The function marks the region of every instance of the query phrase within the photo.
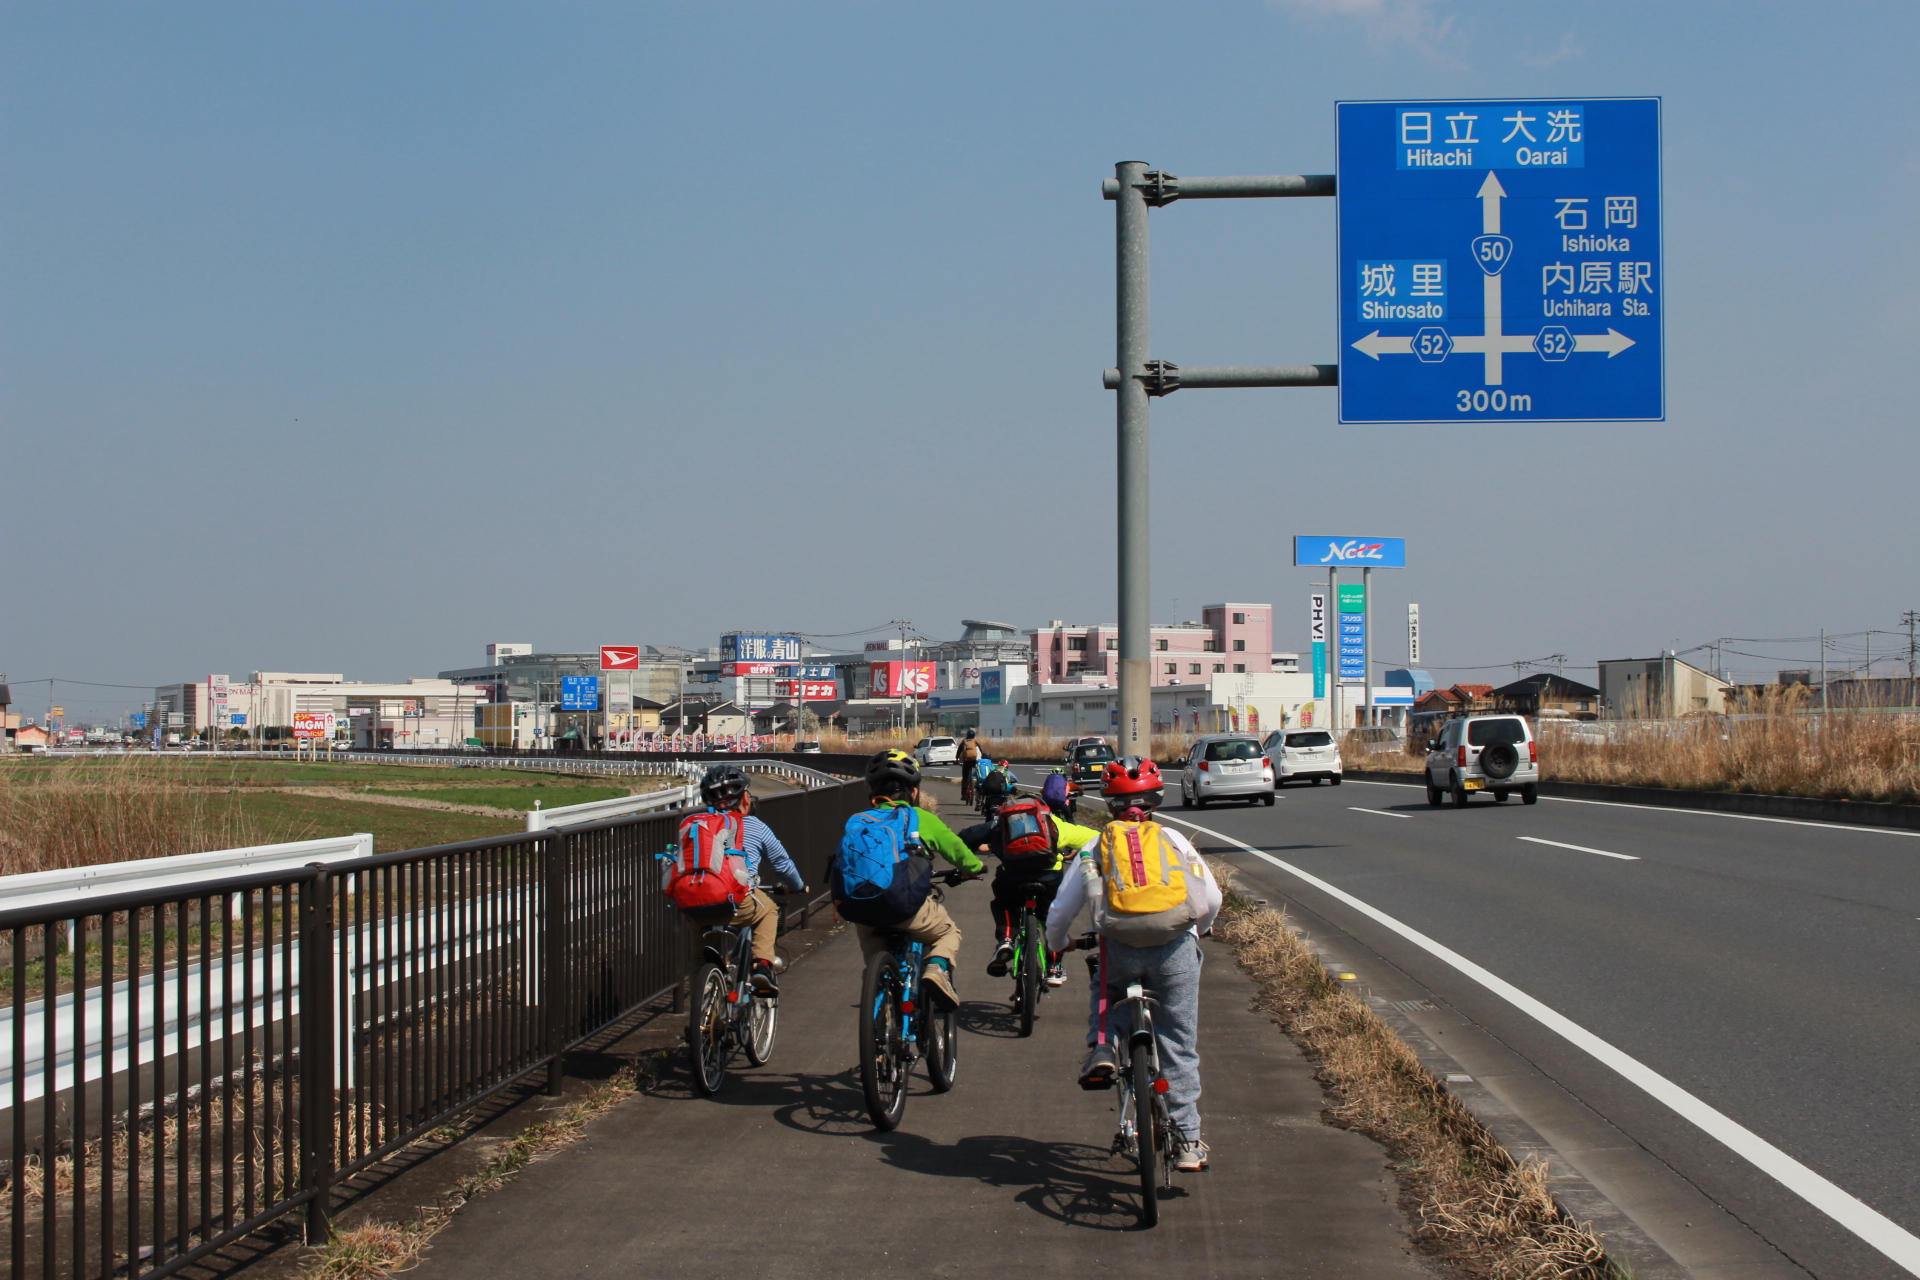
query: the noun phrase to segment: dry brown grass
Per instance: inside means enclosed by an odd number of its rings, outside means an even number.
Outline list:
[[[1920,717],[1865,711],[1838,711],[1825,715],[1806,714],[1804,689],[1792,687],[1742,701],[1730,715],[1585,726],[1547,721],[1540,728],[1541,773],[1544,779],[1622,785],[1920,804]],[[1345,767],[1418,773],[1424,754],[1365,755],[1343,749]]]
[[[1589,1224],[1572,1221],[1548,1191],[1548,1166],[1535,1160],[1516,1161],[1371,1009],[1324,968],[1307,942],[1289,928],[1283,916],[1230,890],[1215,934],[1228,942],[1260,987],[1260,1006],[1317,1061],[1338,1122],[1376,1138],[1394,1154],[1403,1187],[1417,1206],[1420,1238],[1433,1250],[1470,1273],[1498,1280],[1605,1280],[1618,1275]],[[1227,867],[1215,862],[1224,884],[1231,881]]]
[[[378,1280],[414,1268],[431,1240],[466,1202],[503,1186],[536,1159],[576,1140],[587,1124],[633,1095],[641,1087],[638,1073],[630,1068],[617,1072],[608,1082],[566,1106],[555,1119],[532,1125],[503,1144],[481,1168],[460,1183],[446,1201],[407,1223],[368,1222],[338,1231],[309,1258],[302,1273],[306,1280]]]
[[[111,763],[80,761],[40,764],[11,763],[0,767],[0,875],[197,852],[259,843],[258,833],[231,794],[191,784],[166,764],[131,756]]]

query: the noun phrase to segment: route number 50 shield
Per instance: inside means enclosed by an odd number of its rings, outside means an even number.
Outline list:
[[[1486,275],[1497,276],[1512,257],[1513,242],[1505,235],[1482,235],[1472,240],[1472,253],[1475,262]]]

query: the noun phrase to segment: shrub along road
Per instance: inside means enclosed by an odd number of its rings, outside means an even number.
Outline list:
[[[1431,995],[1441,1007],[1414,1019],[1478,1062],[1479,1074],[1696,1276],[1812,1275],[1858,1277],[1920,1274],[1920,1180],[1914,1177],[1915,1099],[1920,1089],[1920,847],[1916,833],[1558,800],[1429,808],[1419,786],[1349,782],[1341,787],[1287,787],[1277,807],[1167,811],[1244,872],[1245,889],[1281,902],[1377,994],[1398,1002]]]
[[[1107,1154],[1114,1123],[1109,1094],[1085,1094],[1074,1083],[1085,1031],[1085,966],[1071,962],[1072,983],[1047,997],[1033,1038],[1016,1039],[1004,980],[985,977],[988,893],[983,882],[948,891],[947,902],[967,935],[958,985],[964,1001],[959,1076],[953,1093],[933,1096],[920,1075],[899,1130],[873,1132],[852,1067],[861,958],[848,930],[785,974],[776,1056],[764,1069],[740,1069],[714,1099],[695,1098],[680,1063],[663,1082],[589,1126],[584,1141],[526,1169],[514,1184],[467,1206],[435,1240],[418,1274],[428,1280],[509,1276],[832,1277],[1108,1275],[1112,1276],[1429,1278],[1435,1271],[1412,1253],[1383,1150],[1365,1137],[1321,1124],[1322,1092],[1296,1048],[1250,1006],[1252,985],[1223,948],[1211,944],[1202,990],[1203,1105],[1215,1167],[1180,1179],[1154,1231],[1135,1231],[1137,1186],[1131,1162]]]

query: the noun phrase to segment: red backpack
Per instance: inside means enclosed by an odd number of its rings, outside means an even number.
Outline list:
[[[1003,805],[998,813],[1001,861],[1004,867],[1017,872],[1035,872],[1052,870],[1057,857],[1057,830],[1051,813],[1043,802],[1035,799],[1023,799]]]
[[[681,911],[742,906],[753,891],[747,882],[747,863],[742,849],[744,825],[738,813],[709,811],[684,817],[679,826],[679,851],[667,868],[665,895]]]

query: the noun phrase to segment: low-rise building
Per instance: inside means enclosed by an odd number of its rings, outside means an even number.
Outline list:
[[[1154,686],[1197,683],[1215,675],[1271,674],[1290,665],[1297,670],[1297,654],[1274,654],[1272,647],[1272,611],[1270,603],[1222,603],[1204,607],[1201,621],[1157,624],[1150,627],[1149,654]],[[1025,633],[1029,638],[1028,663],[1043,680],[1058,683],[1092,675],[1118,683],[1120,638],[1117,623],[1075,624],[1055,620]]]
[[[1599,663],[1599,698],[1601,714],[1611,719],[1663,719],[1723,712],[1732,684],[1681,659],[1671,652],[1652,659],[1604,660]]]
[[[1525,715],[1569,718],[1590,720],[1598,718],[1600,695],[1598,689],[1550,672],[1538,672],[1493,690],[1490,696],[1495,711]]]

